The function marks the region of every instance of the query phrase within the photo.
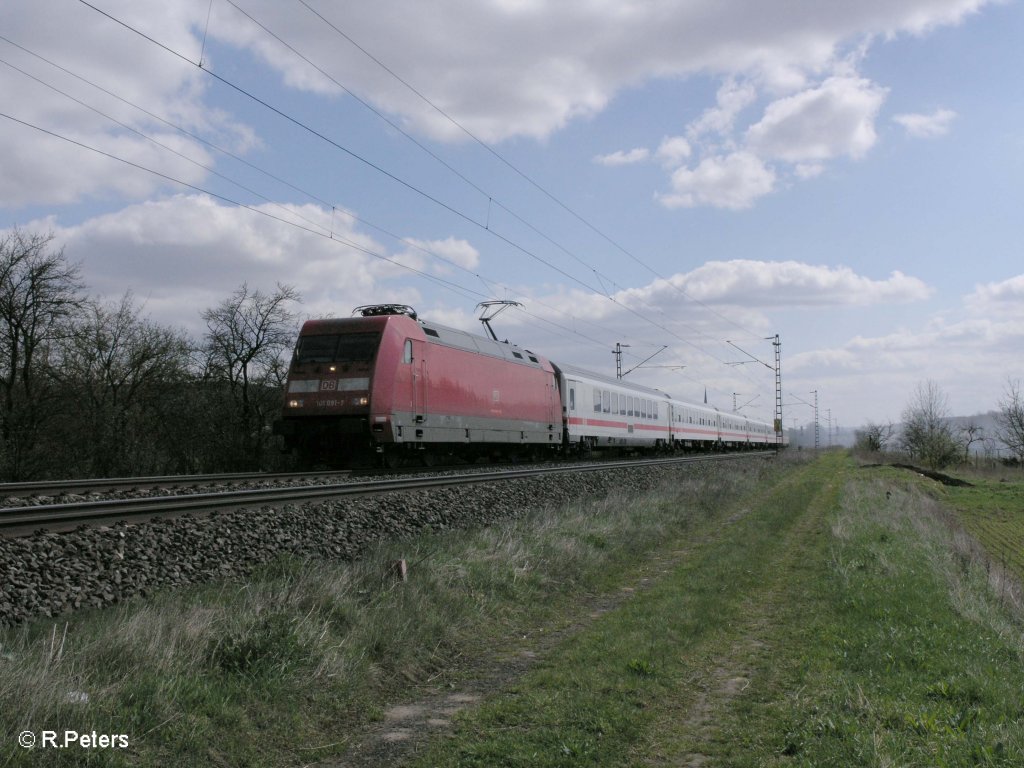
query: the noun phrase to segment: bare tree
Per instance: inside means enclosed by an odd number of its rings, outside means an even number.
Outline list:
[[[933,468],[941,468],[953,463],[959,458],[960,450],[953,436],[949,421],[948,400],[936,382],[929,381],[919,383],[911,399],[902,414],[903,423],[902,427],[901,444],[911,457],[921,459]]]
[[[1008,379],[1004,396],[999,402],[999,410],[996,416],[997,426],[997,436],[1013,453],[1020,462],[1024,463],[1024,396],[1021,389],[1021,380]]]
[[[970,418],[964,423],[960,424],[957,428],[957,438],[959,442],[963,447],[964,451],[963,462],[968,462],[970,458],[970,452],[971,446],[975,443],[983,443],[985,437],[984,432],[984,427],[977,423],[974,418]]]
[[[52,390],[45,372],[47,359],[55,343],[68,336],[71,320],[80,310],[84,301],[78,266],[68,264],[62,249],[55,251],[51,249],[52,235],[30,234],[15,228],[0,238],[0,465],[3,475],[13,480],[22,479],[41,470],[41,458],[36,452],[44,427],[53,411],[48,405]]]
[[[60,364],[54,368],[54,377],[63,383],[67,392],[74,392],[79,406],[80,434],[72,437],[86,440],[79,453],[89,459],[89,466],[82,468],[93,476],[159,471],[154,455],[160,451],[157,442],[162,431],[159,415],[170,389],[180,383],[187,375],[190,345],[183,333],[160,326],[144,318],[129,292],[116,303],[90,302],[71,337],[63,346]]]
[[[891,421],[884,424],[877,424],[873,422],[869,422],[862,428],[855,431],[855,444],[858,449],[871,453],[877,453],[885,451],[895,432],[895,427]]]
[[[294,326],[296,316],[288,307],[299,300],[299,293],[290,286],[279,284],[271,295],[250,288],[244,284],[230,297],[202,314],[208,328],[205,339],[208,373],[211,378],[226,385],[234,412],[236,429],[245,463],[259,467],[267,439],[268,413],[279,406],[286,367],[282,355],[293,343],[296,333]]]

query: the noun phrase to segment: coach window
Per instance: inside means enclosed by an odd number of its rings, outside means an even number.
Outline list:
[[[413,348],[412,341],[413,340],[407,339],[404,344],[403,357],[403,363],[411,363],[413,358],[412,351]]]
[[[569,411],[575,411],[575,388],[570,386],[569,391]]]
[[[654,401],[653,406],[653,417],[654,419],[658,419],[658,405],[657,401]]]
[[[619,402],[618,404],[619,397],[618,393],[612,393],[611,398],[611,412],[618,414]]]
[[[595,413],[601,413],[601,391],[595,388],[593,391],[593,409]]]
[[[607,391],[603,391],[603,409],[604,413],[610,413],[610,393]]]

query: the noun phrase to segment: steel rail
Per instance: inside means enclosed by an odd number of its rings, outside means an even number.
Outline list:
[[[390,479],[338,484],[238,490],[141,498],[76,502],[0,509],[0,532],[7,536],[23,535],[40,529],[69,530],[81,524],[135,520],[148,516],[159,517],[233,509],[251,506],[275,506],[294,502],[369,495],[391,492],[423,490],[441,487],[526,478],[558,473],[646,467],[707,461],[718,461],[770,456],[775,452],[750,452],[752,453],[591,463],[410,478]]]
[[[26,497],[38,495],[60,495],[68,493],[83,493],[91,491],[117,490],[127,488],[148,488],[189,486],[223,482],[234,483],[250,481],[288,481],[308,478],[313,479],[351,474],[349,470],[320,470],[316,471],[276,473],[249,472],[211,474],[176,475],[81,479],[77,480],[49,480],[0,483],[0,497]]]

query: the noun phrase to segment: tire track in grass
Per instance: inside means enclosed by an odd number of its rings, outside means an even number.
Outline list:
[[[930,497],[900,483],[864,480],[847,465],[835,465],[835,497],[805,519],[808,524],[817,516],[823,523],[802,542],[796,537],[774,584],[766,584],[763,601],[752,600],[753,610],[768,619],[763,635],[758,628],[749,636],[767,644],[767,651],[746,653],[743,632],[723,636],[724,660],[738,658],[752,684],[740,693],[709,694],[699,738],[679,742],[663,739],[679,758],[672,765],[729,766],[733,768],[783,766],[1015,766],[1024,765],[1024,717],[1021,694],[1024,689],[1020,618],[1003,607],[981,563],[964,563],[942,511]],[[747,625],[759,626],[755,614]],[[734,653],[726,645],[735,639]]]
[[[752,681],[738,672],[744,653],[766,651],[759,638],[763,625],[771,623],[771,596],[779,595],[787,570],[799,567],[803,556],[792,550],[820,530],[828,473],[807,466],[795,468],[754,497],[723,511],[704,531],[704,541],[683,543],[679,551],[688,552],[629,600],[563,640],[512,686],[458,716],[453,737],[437,741],[413,765],[506,766],[676,764],[684,757],[697,766],[703,758],[701,745],[712,735],[707,719],[723,697],[742,695]]]
[[[775,501],[779,503],[796,495],[802,498],[793,523],[776,541],[772,550],[759,567],[765,578],[743,598],[738,619],[709,640],[695,655],[695,662],[702,667],[694,670],[693,684],[698,693],[690,705],[681,711],[673,707],[666,708],[650,740],[634,751],[634,763],[653,766],[668,765],[695,768],[711,764],[721,739],[719,725],[722,712],[743,696],[759,692],[765,682],[763,672],[780,642],[776,630],[779,625],[795,619],[793,605],[807,605],[805,579],[821,560],[825,531],[825,516],[835,505],[839,487],[838,476],[835,472],[822,473],[818,464],[805,469],[804,474],[778,490]],[[797,491],[802,484],[804,493]]]

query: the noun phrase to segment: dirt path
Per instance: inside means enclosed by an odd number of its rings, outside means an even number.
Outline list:
[[[438,687],[423,689],[419,698],[398,704],[385,711],[383,718],[365,730],[343,757],[318,764],[321,768],[365,768],[400,765],[417,754],[427,742],[450,727],[454,715],[507,688],[566,639],[587,629],[598,618],[621,607],[624,603],[651,586],[703,546],[707,544],[750,512],[744,508],[731,514],[709,533],[694,539],[685,546],[657,554],[639,568],[633,580],[614,593],[590,597],[582,602],[571,621],[565,628],[554,631],[536,631],[523,636],[478,670],[474,678],[456,688]],[[742,675],[730,676],[722,669],[724,689],[741,688],[748,682]]]
[[[825,532],[824,515],[835,492],[835,486],[831,482],[819,490],[799,519],[773,547],[772,556],[759,566],[765,578],[761,586],[746,598],[742,612],[743,620],[731,626],[727,633],[704,644],[691,655],[704,659],[703,669],[695,670],[693,684],[698,692],[687,709],[669,714],[653,732],[670,736],[645,744],[635,755],[636,763],[651,766],[669,765],[696,768],[709,764],[713,760],[704,750],[717,734],[721,713],[742,696],[755,693],[765,684],[764,673],[770,667],[773,649],[778,642],[775,630],[784,623],[799,619],[792,615],[793,590],[802,581],[794,576],[808,565],[808,552]],[[707,657],[708,646],[722,650]]]
[[[522,636],[477,670],[474,678],[456,688],[438,687],[422,689],[420,696],[414,700],[398,704],[385,711],[383,719],[365,730],[344,756],[317,764],[321,768],[370,768],[378,766],[397,766],[413,756],[432,738],[449,727],[454,715],[507,688],[567,638],[586,630],[596,619],[616,609],[654,583],[658,575],[669,571],[693,551],[691,547],[657,555],[641,567],[635,580],[614,593],[589,597],[581,603],[570,623],[564,628],[553,631],[538,630]]]

